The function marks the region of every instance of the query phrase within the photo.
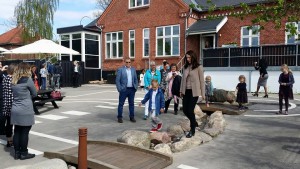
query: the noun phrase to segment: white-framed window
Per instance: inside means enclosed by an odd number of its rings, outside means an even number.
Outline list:
[[[179,56],[180,54],[180,26],[178,25],[173,25],[171,26],[167,26],[157,27],[156,30],[156,56]]]
[[[254,26],[251,28],[250,28],[247,26],[241,28],[241,46],[245,46],[243,47],[250,46],[259,46],[260,44],[260,32],[257,30],[259,30],[259,26]]]
[[[100,68],[100,54],[99,45],[100,43],[99,38],[100,40],[99,35],[90,33],[85,33],[85,41],[84,39],[85,47],[85,67],[92,68]]]
[[[285,32],[285,43],[287,44],[291,44],[300,43],[300,39],[299,41],[300,35],[299,36],[300,32],[300,20],[297,24],[296,22],[290,23],[286,23],[286,25],[288,24],[292,24],[296,27],[297,31],[297,35],[291,35],[291,33],[289,32]]]
[[[140,7],[149,6],[150,4],[150,0],[129,0],[129,8],[136,8]]]
[[[145,28],[144,30],[143,28],[143,57],[149,57],[150,53],[150,30],[149,28]]]
[[[135,30],[129,30],[129,56],[132,58],[136,57],[135,56]]]
[[[123,32],[109,32],[111,33],[106,33],[106,58],[122,58],[123,56]]]

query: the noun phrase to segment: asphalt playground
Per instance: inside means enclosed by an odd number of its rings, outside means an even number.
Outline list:
[[[296,100],[291,101],[289,115],[274,115],[278,110],[278,96],[275,94],[266,99],[259,97],[253,97],[249,95],[250,106],[250,110],[239,116],[233,116],[225,115],[227,126],[225,132],[210,142],[185,152],[174,154],[174,163],[167,169],[267,169],[300,169],[300,95],[295,95]],[[59,109],[54,109],[50,103],[39,109],[42,114],[35,117],[36,123],[31,130],[29,144],[30,152],[37,154],[36,158],[24,161],[15,161],[13,158],[13,149],[9,149],[4,146],[5,137],[0,136],[0,169],[16,165],[24,165],[33,163],[44,160],[43,152],[52,151],[57,151],[76,146],[78,143],[78,127],[88,127],[88,140],[97,140],[116,141],[117,137],[125,130],[132,129],[146,131],[150,130],[150,122],[142,120],[143,114],[143,107],[139,109],[138,104],[145,94],[139,90],[136,94],[135,105],[136,103],[135,111],[137,123],[130,123],[128,115],[128,105],[126,104],[124,108],[124,124],[119,124],[116,120],[118,100],[118,94],[114,85],[85,85],[80,88],[63,88],[62,91],[66,96],[62,102],[57,102]],[[170,125],[176,122],[183,114],[181,111],[177,116],[172,114],[172,108],[168,114],[162,114],[161,117],[164,122],[164,131]]]

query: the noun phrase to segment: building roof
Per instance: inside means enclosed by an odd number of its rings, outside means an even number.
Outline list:
[[[200,34],[213,33],[217,33],[224,25],[227,21],[228,19],[227,17],[224,17],[220,18],[211,20],[207,19],[199,20],[189,27],[187,31],[187,35]]]
[[[18,26],[18,27],[12,29],[7,32],[4,33],[0,35],[0,45],[22,45],[24,43],[22,37],[22,33],[23,29],[22,26]]]
[[[79,25],[77,26],[73,26],[69,27],[59,28],[57,30],[57,34],[63,34],[77,32],[86,31],[98,33],[102,33],[101,32],[94,24],[94,27],[86,27],[88,26],[83,27],[83,25]]]
[[[85,28],[95,27],[97,22],[98,21],[100,17],[98,17],[95,19],[90,23],[85,26]]]
[[[262,3],[270,2],[270,0],[212,0],[212,3],[216,5],[217,9],[218,8],[226,6],[238,6],[242,3],[245,3],[249,5],[257,4]],[[193,4],[200,5],[202,9],[203,10],[207,10],[209,6],[207,3],[207,0],[182,0],[187,4]]]

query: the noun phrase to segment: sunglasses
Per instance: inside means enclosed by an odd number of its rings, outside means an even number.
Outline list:
[[[132,63],[130,62],[125,62],[128,63]]]

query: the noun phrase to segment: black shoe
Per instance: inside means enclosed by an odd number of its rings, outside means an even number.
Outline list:
[[[35,154],[32,154],[28,153],[28,151],[24,152],[22,152],[20,156],[20,160],[24,160],[34,158],[35,156]]]
[[[262,98],[268,98],[268,95],[266,95]]]
[[[174,115],[177,115],[178,113],[178,111],[174,111]]]
[[[123,123],[123,122],[122,118],[118,118],[118,123]]]
[[[14,159],[16,160],[20,159],[21,154],[20,153],[19,151],[15,151]]]
[[[186,138],[192,138],[190,137],[194,136],[195,132],[190,131],[186,136]]]
[[[255,93],[252,95],[258,97],[258,93]]]
[[[13,147],[13,142],[11,141],[7,141],[7,145],[6,145],[9,149],[9,147]]]
[[[130,118],[130,121],[134,123],[136,122],[135,118]]]

